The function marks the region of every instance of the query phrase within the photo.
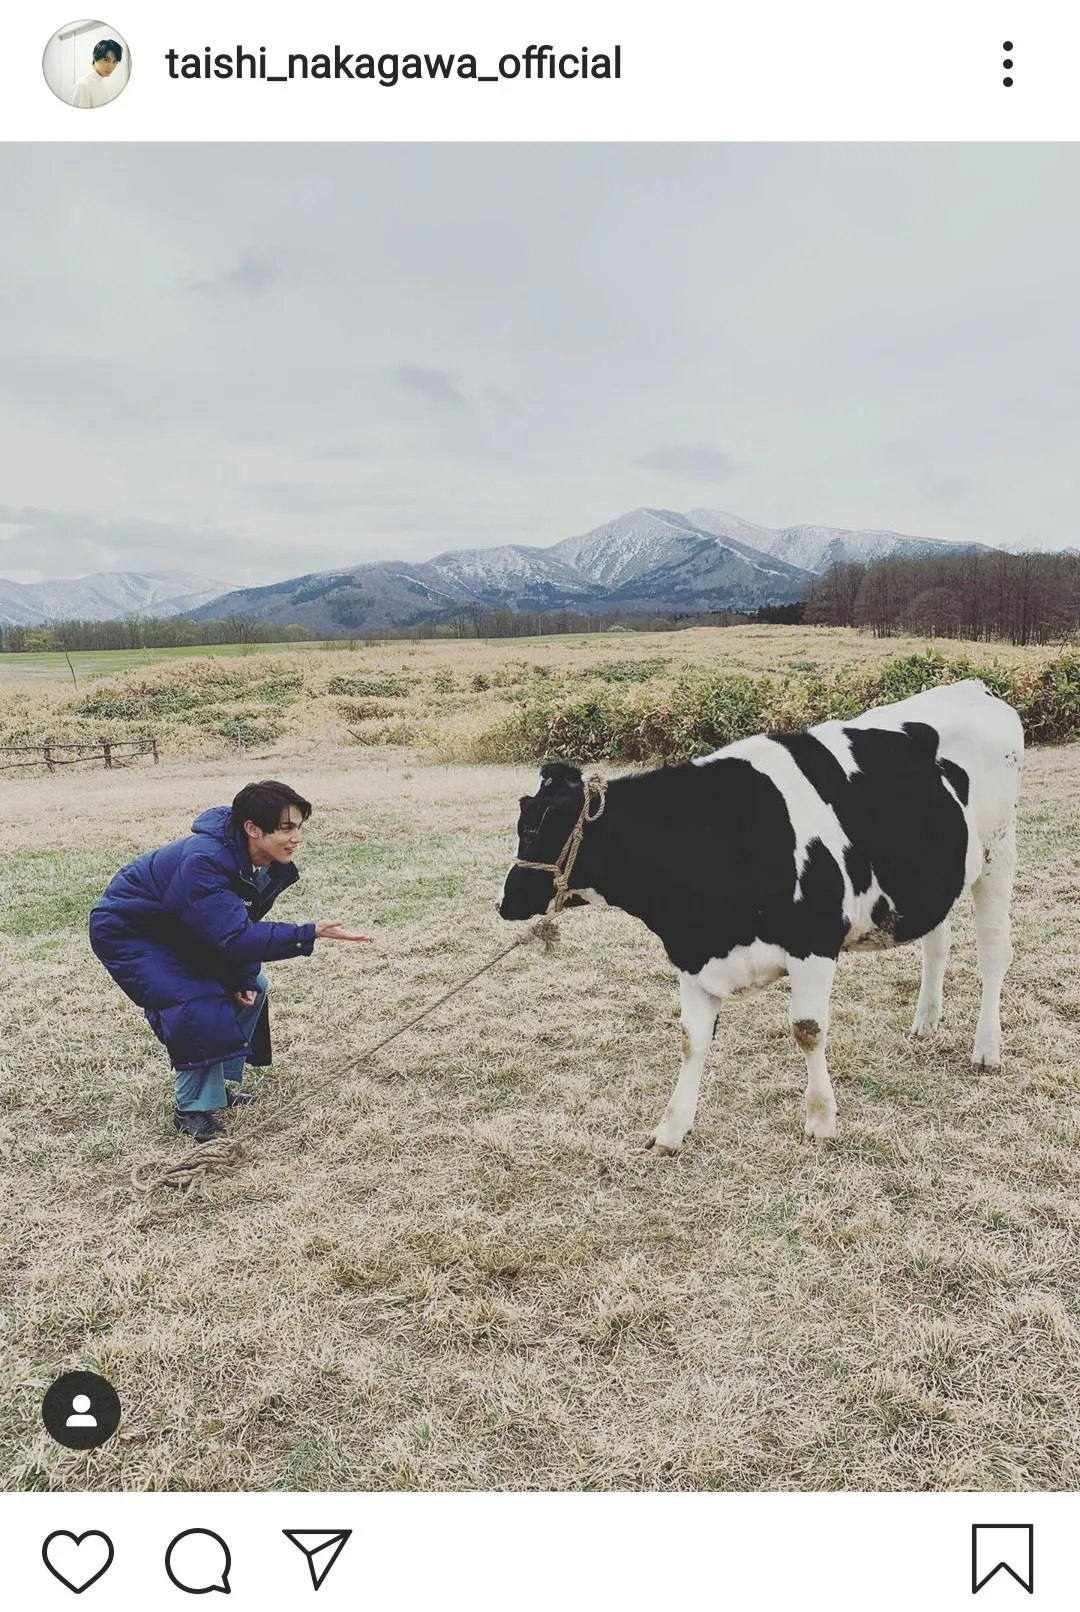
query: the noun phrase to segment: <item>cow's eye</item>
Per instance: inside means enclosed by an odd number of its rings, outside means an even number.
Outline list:
[[[531,836],[536,834],[542,825],[547,813],[547,808],[530,799],[527,805],[523,810],[519,819],[519,833],[526,834]]]

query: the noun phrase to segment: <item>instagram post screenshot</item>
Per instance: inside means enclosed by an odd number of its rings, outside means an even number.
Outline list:
[[[1072,1606],[1080,1424],[1080,19],[1061,4],[614,6],[163,4],[132,0],[84,18],[29,0],[6,17],[0,171],[0,1553],[11,1607],[179,1607],[219,1594],[243,1609],[319,1606],[646,1607],[674,1591],[750,1607]]]

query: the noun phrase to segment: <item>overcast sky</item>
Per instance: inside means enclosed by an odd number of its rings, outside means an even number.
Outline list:
[[[4,221],[0,267],[0,575],[21,582],[121,569],[188,569],[228,583],[263,583],[318,569],[507,543],[548,545],[644,504],[682,510],[707,504],[770,526],[809,522],[1003,543],[1078,543],[1080,146],[875,146],[49,146],[0,148]]]

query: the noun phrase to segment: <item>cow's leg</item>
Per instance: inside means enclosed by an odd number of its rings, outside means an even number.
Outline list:
[[[836,969],[835,959],[811,955],[805,959],[789,958],[790,997],[789,1016],[795,1040],[806,1057],[807,1077],[805,1120],[805,1134],[816,1141],[831,1139],[836,1135],[836,1105],[826,1063],[825,1046],[828,1028],[830,995]]]
[[[915,1038],[925,1036],[937,1028],[942,1014],[944,974],[950,945],[950,925],[948,918],[922,938],[922,975],[920,992],[910,1033]]]
[[[1001,1061],[1000,999],[1003,982],[1012,957],[1010,903],[1016,862],[1014,828],[1011,821],[1005,833],[990,844],[983,873],[972,885],[975,913],[978,964],[982,989],[981,1003],[971,1061],[978,1066],[997,1067]]]
[[[660,1123],[646,1143],[646,1147],[655,1147],[658,1154],[672,1154],[678,1150],[694,1121],[702,1073],[714,1031],[718,1010],[717,1001],[689,976],[682,974],[680,978],[682,1057],[679,1078]]]

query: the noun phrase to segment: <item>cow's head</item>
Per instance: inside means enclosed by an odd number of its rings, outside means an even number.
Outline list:
[[[566,845],[582,810],[585,792],[580,770],[571,764],[561,761],[545,764],[540,770],[540,783],[536,795],[520,797],[517,858],[522,861],[554,864]],[[504,919],[522,920],[546,913],[556,893],[553,873],[514,865],[507,874],[497,910]],[[579,884],[584,846],[574,867],[573,882]],[[569,896],[565,905],[584,905],[580,896]]]

